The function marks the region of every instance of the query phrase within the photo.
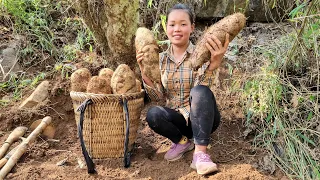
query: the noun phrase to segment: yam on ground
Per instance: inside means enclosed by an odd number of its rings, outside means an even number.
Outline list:
[[[135,73],[131,70],[129,66],[124,64],[122,64],[118,66],[116,70],[115,70],[111,79],[111,85],[113,93],[114,94],[118,94],[133,93],[137,91]]]
[[[90,80],[87,86],[87,91],[88,93],[103,94],[111,94],[112,92],[111,88],[109,84],[107,84],[107,82],[105,78],[102,78],[98,76],[93,76]]]
[[[153,33],[148,29],[143,27],[139,27],[136,32],[135,43],[136,50],[140,51],[145,54],[144,55],[144,59],[142,62],[143,67],[143,71],[145,74],[147,76],[154,82],[160,83],[160,79],[159,58],[159,49],[156,40],[153,35]]]
[[[80,92],[86,92],[87,87],[88,83],[89,82],[91,78],[91,74],[89,70],[86,68],[81,68],[72,73],[71,78],[71,91]]]
[[[196,44],[195,48],[190,60],[191,60],[192,66],[193,68],[197,69],[201,66],[206,62],[209,61],[211,55],[210,52],[205,45],[207,41],[207,37],[214,35],[221,41],[222,45],[224,45],[227,32],[229,35],[229,41],[231,42],[235,37],[243,28],[245,25],[246,21],[246,17],[241,13],[237,13],[230,15],[222,19],[213,25],[209,27]]]

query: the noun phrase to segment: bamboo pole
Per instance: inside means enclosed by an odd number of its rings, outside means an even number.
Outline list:
[[[15,147],[11,150],[9,152],[5,157],[0,160],[0,169],[6,164],[8,160],[13,154],[17,149],[19,147],[17,146]]]
[[[52,118],[48,116],[44,118],[43,117],[42,121],[36,129],[20,144],[19,145],[17,149],[14,153],[9,159],[8,161],[3,167],[0,171],[0,180],[4,179],[18,161],[23,154],[27,151],[27,149],[32,142],[42,133],[47,126],[51,123],[52,119]]]
[[[13,143],[18,140],[18,139],[24,135],[28,128],[26,127],[21,126],[16,128],[15,128],[10,134],[0,149],[0,159],[4,156],[7,151],[12,144]]]

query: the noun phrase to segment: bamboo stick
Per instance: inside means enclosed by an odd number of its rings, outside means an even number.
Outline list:
[[[26,127],[21,126],[16,128],[15,128],[10,134],[0,149],[0,159],[4,156],[7,151],[12,144],[13,143],[18,140],[18,139],[24,135],[28,128]]]
[[[0,169],[4,166],[10,157],[11,157],[18,147],[17,145],[16,147],[15,147],[11,150],[9,152],[5,157],[0,160]]]
[[[51,122],[52,118],[48,116],[44,118],[43,117],[42,121],[36,129],[19,145],[17,149],[14,153],[9,159],[8,161],[3,167],[0,171],[0,180],[4,179],[18,161],[20,158],[26,151],[29,146],[43,131]]]

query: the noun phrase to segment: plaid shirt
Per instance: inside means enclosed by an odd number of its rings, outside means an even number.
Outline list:
[[[180,63],[176,64],[174,60],[174,56],[172,54],[172,45],[164,52],[160,53],[159,57],[160,61],[161,80],[162,84],[155,84],[156,88],[152,88],[143,82],[146,91],[151,100],[156,101],[166,98],[166,106],[169,108],[174,109],[178,111],[188,120],[190,112],[189,97],[191,88],[197,85],[205,85],[210,88],[213,84],[214,80],[214,75],[216,71],[212,72],[206,70],[210,62],[205,63],[198,71],[194,71],[191,66],[190,56],[194,49],[194,45],[190,42],[188,46],[185,54]],[[157,95],[156,90],[158,93]]]

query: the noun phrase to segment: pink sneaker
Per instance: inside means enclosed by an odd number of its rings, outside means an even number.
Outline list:
[[[205,175],[213,172],[218,171],[217,165],[216,164],[212,162],[209,155],[203,152],[199,151],[193,155],[193,160],[190,166],[191,168],[196,169],[198,174],[203,175]]]
[[[174,161],[180,159],[185,153],[194,149],[194,144],[189,139],[188,142],[185,144],[177,144],[173,143],[171,147],[167,152],[164,157],[166,160],[170,161]]]

